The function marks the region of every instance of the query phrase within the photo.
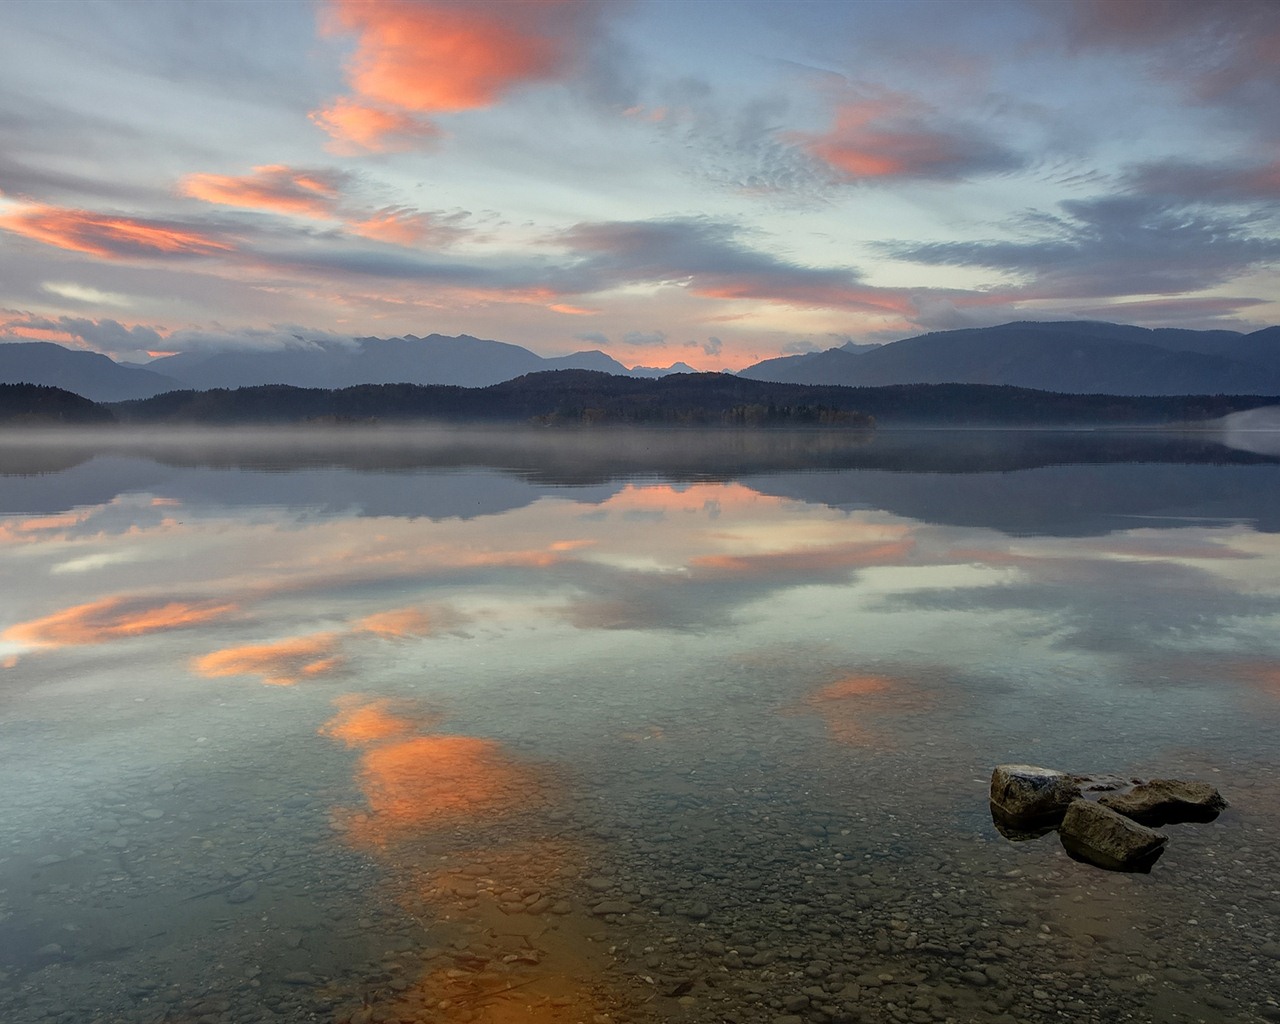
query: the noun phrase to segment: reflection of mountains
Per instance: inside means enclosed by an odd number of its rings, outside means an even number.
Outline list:
[[[1280,459],[1223,447],[1206,434],[882,431],[873,438],[828,432],[617,431],[577,433],[383,432],[175,435],[166,442],[113,439],[110,446],[64,443],[0,448],[0,514],[46,515],[140,491],[198,506],[273,506],[347,514],[447,518],[501,514],[551,495],[589,503],[601,503],[634,479],[740,481],[762,493],[841,508],[876,508],[926,522],[993,528],[1011,534],[1095,535],[1132,525],[1119,517],[1252,519],[1264,531],[1280,531]]]

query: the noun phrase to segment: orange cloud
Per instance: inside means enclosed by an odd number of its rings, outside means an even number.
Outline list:
[[[302,680],[331,673],[340,667],[343,661],[339,649],[340,638],[336,633],[323,632],[260,645],[248,645],[216,651],[193,660],[192,669],[202,676],[214,678],[236,675],[258,675],[269,685],[292,685]]]
[[[343,155],[353,155],[361,151],[386,152],[407,149],[439,136],[439,129],[426,121],[401,112],[383,109],[341,97],[323,109],[312,112],[309,116],[312,122],[332,136],[334,142],[330,148]]]
[[[341,99],[312,119],[339,141],[373,149],[384,149],[387,138],[407,139],[405,120],[421,135],[429,124],[411,115],[437,115],[491,106],[513,89],[526,83],[564,79],[577,68],[581,52],[602,6],[585,0],[525,0],[516,4],[499,0],[430,0],[411,4],[388,0],[331,0],[323,26],[325,33],[355,35],[356,48],[345,69],[355,98]]]
[[[339,197],[342,176],[332,171],[295,169],[284,165],[262,165],[254,168],[250,175],[232,176],[200,173],[189,175],[182,180],[179,190],[185,195],[211,203],[320,218],[329,218]]]
[[[0,215],[0,228],[62,249],[113,259],[137,258],[161,256],[209,256],[231,251],[231,245],[187,228],[159,222],[40,204],[28,205]]]
[[[172,601],[162,602],[142,598],[111,597],[71,607],[44,617],[8,627],[0,637],[11,642],[50,647],[95,644],[165,631],[191,627],[236,612],[236,605],[205,602]]]

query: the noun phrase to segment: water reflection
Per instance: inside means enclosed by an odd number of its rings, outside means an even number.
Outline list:
[[[592,441],[479,448],[304,444],[120,450],[14,456],[0,495],[0,570],[16,584],[0,590],[0,983],[0,1016],[24,1024],[61,1020],[361,1021],[666,1020],[1000,1020],[1250,1020],[1270,1004],[1249,953],[1273,941],[1280,863],[1266,837],[1276,825],[1274,731],[1280,720],[1280,542],[1275,461],[1167,438],[1123,438],[1090,455],[1081,438],[966,437],[947,454],[935,436],[827,446],[798,436],[751,444],[723,435],[700,452],[687,434],[650,450],[636,437],[614,462]],[[1100,878],[1047,842],[1010,846],[992,831],[985,802],[991,764],[1008,761],[1055,764],[1067,770],[1212,778],[1233,805],[1216,823],[1176,837],[1150,877]]]

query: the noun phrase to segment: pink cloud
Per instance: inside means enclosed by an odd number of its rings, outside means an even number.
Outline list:
[[[397,137],[402,144],[416,133],[406,130],[405,118],[421,134],[431,116],[491,106],[520,85],[565,79],[575,72],[604,7],[589,0],[525,0],[515,3],[492,0],[430,0],[413,4],[386,0],[330,0],[322,27],[328,35],[355,35],[357,46],[345,69],[353,97],[342,99],[312,119],[341,143],[378,150]]]
[[[919,100],[906,94],[884,91],[867,94],[850,91],[839,96],[831,129],[821,134],[792,133],[789,138],[842,179],[849,182],[910,178],[953,180],[978,172],[1006,169],[1017,163],[1013,156],[975,128],[943,123],[936,112]]]

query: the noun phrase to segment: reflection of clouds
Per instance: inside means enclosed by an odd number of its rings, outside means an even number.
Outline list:
[[[439,716],[427,716],[414,712],[406,702],[386,698],[369,700],[355,695],[339,698],[336,702],[339,712],[320,729],[321,734],[344,743],[347,747],[358,747],[399,737],[420,728],[436,724]]]
[[[351,695],[337,699],[337,712],[319,732],[361,752],[354,772],[366,806],[334,809],[333,822],[349,843],[376,855],[402,908],[420,923],[443,920],[463,927],[468,938],[464,952],[404,976],[405,985],[362,993],[363,1008],[350,1019],[520,1024],[595,1019],[617,1002],[604,994],[604,949],[591,939],[600,925],[566,900],[565,879],[583,874],[583,855],[569,839],[530,835],[528,812],[549,806],[553,794],[539,771],[515,760],[499,742],[478,737],[432,733],[440,718],[403,699]]]
[[[1242,594],[1233,583],[1201,567],[1165,560],[1077,557],[1042,557],[1006,554],[1003,558],[988,558],[991,563],[1016,566],[1021,572],[1014,581],[966,588],[936,588],[885,596],[881,604],[884,611],[972,611],[1038,613],[1046,617],[1043,630],[1060,634],[1060,643],[1088,650],[1126,652],[1136,644],[1165,642],[1183,644],[1200,636],[1215,637],[1232,621],[1280,611],[1280,595]]]
[[[810,693],[802,702],[804,710],[819,713],[833,741],[846,745],[881,749],[897,747],[891,724],[897,717],[917,714],[931,710],[935,704],[933,698],[905,679],[878,674],[856,673],[841,678]]]
[[[239,675],[260,675],[265,683],[272,685],[292,685],[302,680],[333,673],[344,663],[339,650],[339,634],[324,632],[258,645],[245,645],[216,651],[193,659],[191,668],[199,674],[211,678]]]
[[[516,762],[497,741],[464,735],[426,734],[420,732],[438,724],[438,716],[414,715],[405,703],[393,704],[383,699],[364,700],[352,697],[339,702],[339,711],[320,731],[349,745],[362,747],[357,774],[367,810],[342,814],[351,836],[362,845],[384,848],[389,842],[414,838],[423,828],[486,818],[530,808],[542,801],[542,787],[529,769]]]
[[[453,609],[443,606],[437,606],[430,609],[411,607],[390,610],[366,616],[358,621],[354,627],[355,631],[374,635],[386,639],[421,638],[445,631],[454,630],[469,621],[468,617]]]
[[[91,516],[90,511],[7,520],[0,523],[0,544],[29,544],[35,542],[46,542],[64,537],[68,532],[84,523]]]
[[[795,587],[846,582],[860,568],[902,563],[914,552],[914,543],[902,529],[902,539],[808,544],[796,549],[759,552],[699,554],[690,556],[684,565],[657,570],[627,569],[595,564],[578,566],[573,582],[585,593],[570,603],[565,614],[579,628],[626,629],[702,629],[726,624],[737,611],[776,592]],[[755,547],[755,537],[749,541],[720,537],[716,546],[724,546],[726,541]],[[873,527],[867,532],[878,533],[881,528]]]
[[[13,625],[0,634],[7,641],[45,647],[94,644],[196,626],[232,614],[238,610],[235,604],[207,601],[165,600],[120,596],[114,596],[70,607],[41,618]]]
[[[489,739],[456,735],[425,735],[389,740],[372,746],[361,756],[358,777],[368,811],[351,815],[347,822],[352,836],[365,845],[382,846],[398,838],[411,838],[422,828],[502,814],[531,806],[538,799],[538,789],[525,770],[509,757],[500,743]]]
[[[701,555],[691,560],[690,568],[696,573],[708,576],[733,577],[789,577],[806,576],[818,581],[844,575],[851,569],[874,565],[896,564],[905,560],[915,548],[912,540],[879,543],[857,543],[799,550],[746,555]]]

